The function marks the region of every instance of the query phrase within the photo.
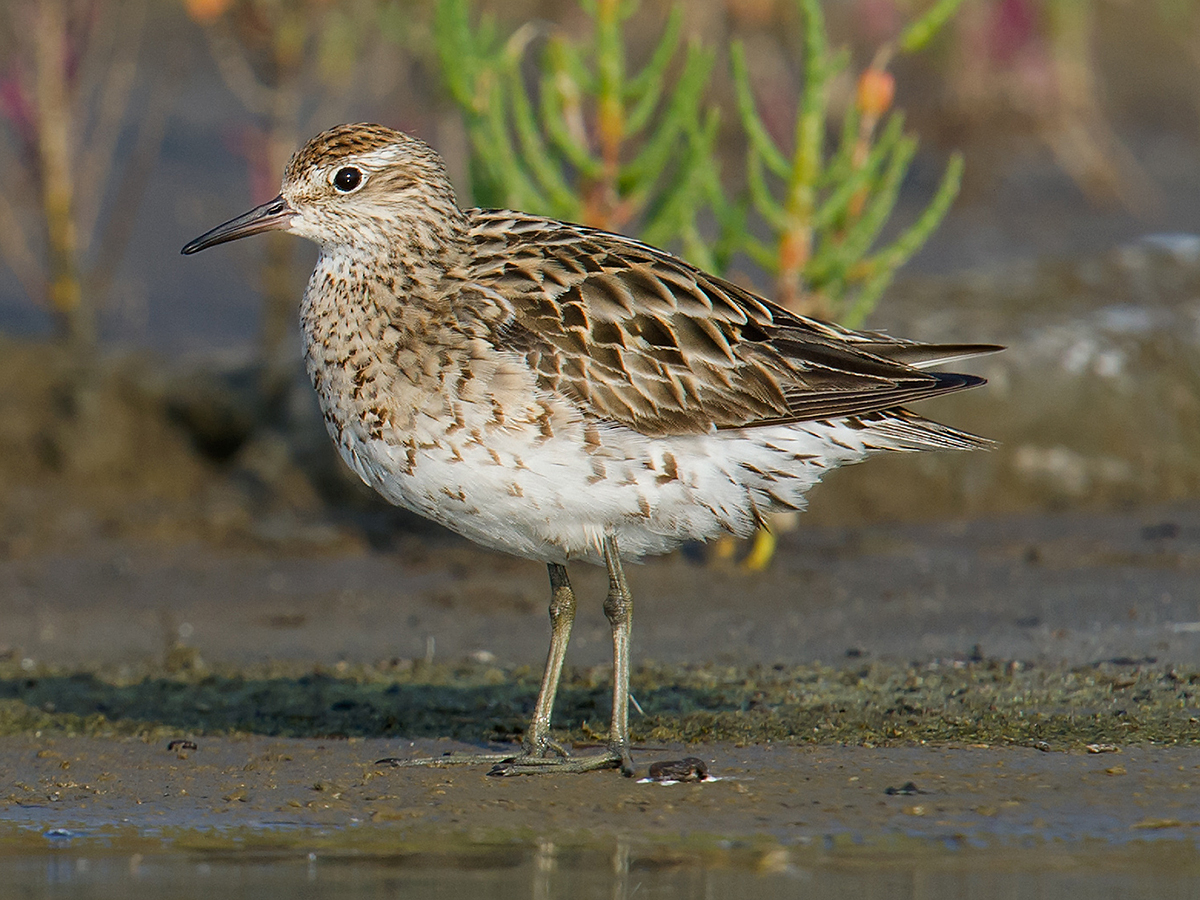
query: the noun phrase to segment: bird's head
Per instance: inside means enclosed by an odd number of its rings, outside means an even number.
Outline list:
[[[399,241],[410,252],[445,252],[464,220],[440,156],[422,141],[400,132],[374,124],[339,125],[313,138],[292,157],[285,170],[281,193],[274,199],[215,228],[184,246],[182,253],[190,254],[227,241],[271,230],[281,230],[313,240],[324,248],[371,256],[395,252]]]

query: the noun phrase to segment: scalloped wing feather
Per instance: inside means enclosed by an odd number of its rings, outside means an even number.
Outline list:
[[[704,273],[668,253],[619,235],[508,211],[471,210],[475,250],[470,280],[509,305],[500,345],[523,354],[546,389],[567,393],[592,415],[617,422],[648,435],[704,433],[713,430],[862,415],[982,383],[978,377],[922,372],[919,367],[999,349],[986,345],[932,345],[896,339],[880,333],[859,332],[792,314],[733,284]]]

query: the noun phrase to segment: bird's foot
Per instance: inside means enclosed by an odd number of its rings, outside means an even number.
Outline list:
[[[526,754],[497,762],[487,774],[491,776],[538,775],[545,774],[575,774],[606,769],[619,768],[625,777],[631,777],[634,773],[633,763],[627,745],[612,744],[603,752],[578,757]]]
[[[440,756],[430,757],[389,757],[376,760],[375,765],[395,767],[444,767],[464,765],[496,764],[514,757],[510,754],[447,753]]]
[[[570,754],[562,745],[548,737],[544,737],[535,744],[529,743],[524,744],[521,754],[505,753],[447,753],[440,756],[407,758],[393,757],[384,758],[376,761],[376,765],[385,765],[393,767],[445,767],[463,765],[475,765],[490,764],[494,767],[517,760],[524,762],[534,760],[551,763],[568,759]]]
[[[631,777],[634,772],[632,760],[627,746],[611,745],[603,752],[573,758],[558,742],[548,741],[542,750],[527,748],[521,754],[469,753],[448,753],[441,756],[404,758],[392,757],[377,760],[375,764],[396,767],[441,767],[490,764],[489,776],[502,776],[556,774],[574,774],[607,769],[619,768],[625,777]]]

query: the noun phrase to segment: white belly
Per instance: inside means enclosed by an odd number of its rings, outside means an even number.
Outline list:
[[[605,533],[615,533],[623,557],[632,558],[668,552],[688,540],[705,540],[723,533],[748,536],[766,512],[803,506],[803,495],[828,469],[863,458],[862,432],[836,425],[805,424],[650,439],[617,425],[604,429],[599,450],[586,450],[579,431],[531,441],[528,434],[493,430],[484,443],[453,439],[414,448],[385,440],[343,436],[342,455],[363,480],[390,501],[429,518],[482,545],[532,559],[558,563],[576,559],[602,564],[601,542]]]

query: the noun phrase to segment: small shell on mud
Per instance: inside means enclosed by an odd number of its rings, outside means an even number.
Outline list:
[[[648,776],[644,781],[665,783],[686,782],[698,782],[710,780],[706,763],[702,759],[695,757],[687,757],[679,760],[669,760],[653,762],[649,767]]]

